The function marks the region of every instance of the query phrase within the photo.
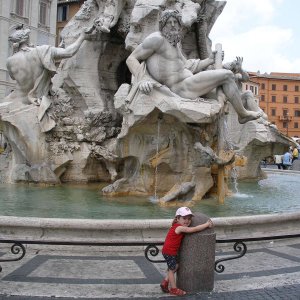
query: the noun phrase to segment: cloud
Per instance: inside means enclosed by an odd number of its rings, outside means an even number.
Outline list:
[[[290,60],[286,50],[295,43],[293,29],[281,27],[275,24],[276,18],[283,0],[253,0],[249,1],[243,0],[228,0],[223,12],[214,26],[210,36],[214,45],[216,43],[221,43],[225,52],[225,62],[233,60],[237,56],[245,57],[243,65],[246,70],[253,71],[269,72],[273,71],[292,72],[299,72],[299,59]]]
[[[241,28],[245,28],[253,26],[253,23],[257,24],[258,21],[260,25],[268,23],[275,15],[275,5],[281,4],[282,0],[250,0],[252,1],[244,0],[227,0],[225,7],[221,15],[217,21],[214,27],[217,32],[227,31],[228,32],[233,32],[237,31]]]
[[[222,41],[223,49],[225,52],[225,61],[230,61],[236,57],[234,56],[240,56],[244,57],[244,68],[253,71],[257,71],[254,69],[265,69],[261,71],[271,71],[273,67],[275,67],[274,61],[279,57],[285,57],[279,54],[285,51],[285,49],[291,41],[292,37],[292,31],[289,29],[284,29],[274,26],[261,26],[242,33],[228,36]]]

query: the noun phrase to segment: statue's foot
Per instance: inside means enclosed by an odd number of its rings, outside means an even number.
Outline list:
[[[249,121],[258,119],[258,118],[262,117],[263,113],[264,112],[257,112],[251,111],[247,111],[247,115],[242,117],[240,115],[238,118],[239,123],[242,124],[243,124]]]

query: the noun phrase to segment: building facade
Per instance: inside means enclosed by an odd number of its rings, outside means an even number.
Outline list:
[[[14,82],[9,75],[6,68],[6,59],[13,54],[12,45],[9,44],[8,38],[15,28],[17,26],[24,24],[24,28],[28,28],[31,30],[30,37],[30,43],[34,45],[40,45],[44,44],[55,45],[56,25],[57,4],[57,0],[0,0],[0,78],[0,101],[14,89]]]
[[[259,84],[259,105],[269,117],[269,121],[276,125],[280,131],[291,137],[300,137],[300,106],[299,102],[300,96],[300,73],[286,73],[272,72],[269,74],[254,73],[250,72],[251,80]]]
[[[243,82],[242,85],[242,92],[249,91],[249,90],[253,93],[255,101],[259,106],[259,85],[258,83],[254,81],[248,80],[247,82]]]
[[[57,36],[56,41],[56,45],[59,45],[61,41],[60,36],[60,34],[63,29],[68,22],[77,12],[78,11],[85,0],[58,0],[57,5],[57,27],[56,34]]]

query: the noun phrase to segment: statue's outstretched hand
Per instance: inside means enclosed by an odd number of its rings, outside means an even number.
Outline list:
[[[151,81],[147,81],[145,80],[146,81],[141,81],[139,85],[139,87],[140,91],[141,91],[146,94],[147,94],[147,95],[151,93],[153,89],[153,83]]]

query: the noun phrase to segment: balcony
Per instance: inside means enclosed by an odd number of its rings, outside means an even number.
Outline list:
[[[285,115],[280,115],[279,118],[280,121],[289,121],[289,122],[293,120],[293,116]]]

